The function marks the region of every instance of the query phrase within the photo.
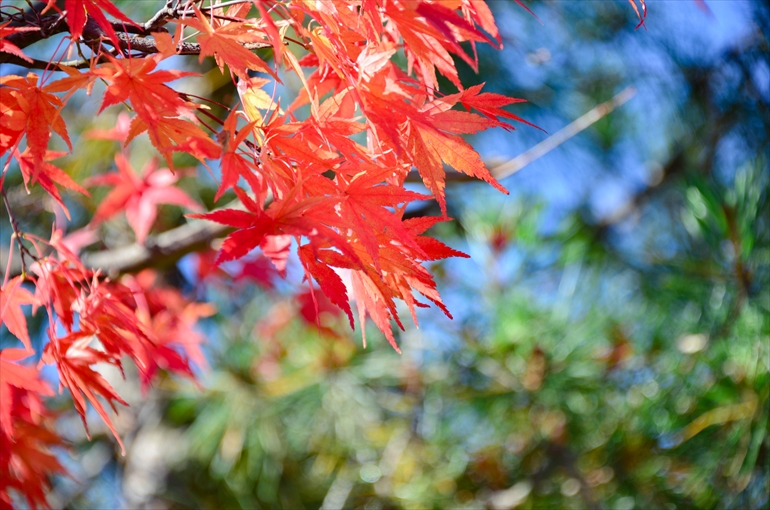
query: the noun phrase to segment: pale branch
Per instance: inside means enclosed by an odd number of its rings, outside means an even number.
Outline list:
[[[617,94],[611,99],[598,105],[571,123],[523,153],[504,163],[487,165],[493,177],[498,180],[511,176],[589,127],[635,96],[637,91],[633,86],[629,86]],[[475,177],[457,172],[448,172],[446,178],[446,182],[474,182],[479,180]],[[422,182],[420,176],[413,172],[407,178],[407,182]]]
[[[193,220],[188,223],[155,236],[148,237],[144,245],[137,243],[114,249],[82,254],[81,259],[86,266],[95,269],[100,269],[109,276],[113,276],[123,273],[133,273],[149,267],[161,267],[171,265],[187,254],[206,248],[214,240],[223,236],[232,229],[226,226],[202,220]],[[231,208],[241,205],[237,203],[230,206]]]
[[[637,91],[635,87],[629,86],[617,94],[611,99],[595,107],[571,123],[528,150],[505,163],[491,167],[490,171],[495,178],[499,180],[510,176],[551,151],[592,125],[635,96]]]

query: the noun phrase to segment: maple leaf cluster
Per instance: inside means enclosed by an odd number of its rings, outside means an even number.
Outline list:
[[[49,383],[41,379],[40,371],[44,365],[54,365],[58,371],[60,389],[67,388],[88,432],[86,413],[89,402],[124,448],[100,397],[116,412],[115,403],[127,405],[101,374],[97,365],[113,365],[123,370],[123,357],[129,358],[138,368],[143,391],[147,390],[161,370],[194,379],[192,364],[206,366],[200,347],[203,339],[194,327],[198,319],[214,313],[210,305],[189,302],[178,290],[155,284],[156,274],[150,269],[133,276],[125,275],[119,283],[100,277],[99,273],[85,268],[57,229],[49,240],[31,238],[38,246],[47,245],[55,254],[40,258],[31,268],[31,273],[7,280],[0,290],[0,306],[3,322],[11,333],[21,341],[22,348],[3,349],[0,353],[0,471],[0,508],[12,507],[8,489],[13,488],[25,495],[30,507],[46,506],[45,492],[48,487],[47,475],[65,472],[49,447],[64,446],[52,427],[52,419],[40,399],[54,395]],[[47,342],[36,367],[21,362],[35,355],[22,308],[31,304],[33,312],[43,307],[48,315]],[[35,286],[34,294],[24,284]]]
[[[451,318],[424,263],[451,257],[468,257],[424,233],[437,223],[448,220],[445,192],[447,167],[485,181],[507,194],[463,136],[491,128],[513,129],[511,121],[526,122],[504,108],[521,100],[482,91],[482,85],[464,88],[459,79],[455,58],[477,69],[476,43],[502,44],[490,10],[483,0],[228,1],[224,7],[195,0],[169,2],[150,23],[134,23],[108,0],[67,0],[60,11],[52,1],[43,15],[60,17],[54,27],[68,26],[67,44],[86,44],[92,51],[91,59],[68,67],[53,57],[46,72],[0,77],[0,157],[4,157],[3,178],[14,160],[28,189],[38,184],[68,214],[61,188],[90,197],[87,188],[108,187],[107,195],[96,208],[87,233],[109,218],[124,214],[140,246],[148,240],[160,204],[174,204],[196,212],[192,217],[232,227],[214,261],[201,259],[213,273],[219,264],[244,258],[258,247],[275,272],[283,275],[293,245],[309,285],[305,300],[318,317],[319,305],[339,307],[354,328],[354,302],[361,331],[368,316],[399,353],[392,322],[403,328],[396,302],[403,301],[416,324],[416,309],[433,303]],[[213,312],[207,305],[188,301],[178,291],[160,286],[151,271],[112,280],[81,262],[71,239],[55,228],[50,240],[15,232],[13,242],[36,260],[21,276],[6,278],[2,288],[2,321],[23,348],[2,350],[1,464],[0,505],[10,506],[9,488],[22,493],[32,507],[45,505],[46,476],[64,471],[48,448],[62,444],[41,401],[54,393],[38,371],[46,363],[57,367],[60,387],[68,389],[85,425],[89,403],[121,442],[103,401],[113,409],[124,402],[97,369],[101,365],[121,366],[126,357],[138,367],[145,390],[160,370],[195,378],[190,364],[204,365],[195,322]],[[72,95],[81,90],[91,94],[97,83],[104,86],[99,113],[112,106],[124,109],[113,129],[89,135],[121,142],[113,171],[78,183],[54,162],[65,153],[49,149],[54,132],[72,150],[63,112]],[[239,101],[222,120],[211,115],[207,105],[171,85],[176,80],[197,74],[171,68],[180,55],[209,58],[236,83]],[[240,204],[206,212],[175,184],[184,170],[174,166],[174,154],[187,153],[221,174],[216,199],[232,191]],[[47,340],[37,367],[25,361],[35,356],[22,307],[43,308],[48,315]],[[20,27],[0,23],[0,50],[23,62],[35,63],[18,43],[20,35],[53,30],[48,25]],[[145,132],[158,154],[139,174],[131,167],[129,145]],[[297,76],[303,87],[293,103],[281,107],[276,88],[289,73]],[[436,199],[442,216],[407,218],[404,214],[409,203]],[[416,170],[430,195],[405,188],[407,175]],[[451,95],[439,92],[439,73],[459,90]],[[242,271],[260,281],[264,267],[245,264]],[[252,51],[263,46],[274,50],[271,65]]]

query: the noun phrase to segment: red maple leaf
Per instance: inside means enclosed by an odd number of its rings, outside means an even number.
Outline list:
[[[23,280],[22,276],[18,276],[10,279],[4,287],[0,288],[0,324],[4,324],[7,328],[9,332],[19,339],[28,351],[32,350],[30,339],[24,314],[20,305],[27,305],[36,304],[37,300],[29,291],[22,287]]]
[[[215,196],[216,202],[227,189],[236,187],[241,176],[246,181],[255,193],[261,193],[265,187],[265,183],[257,173],[253,161],[240,154],[239,147],[251,133],[255,123],[251,123],[237,132],[237,117],[234,111],[229,115],[224,124],[224,129],[221,135],[222,143],[221,163],[222,181]]]
[[[107,80],[110,84],[107,88],[99,112],[110,106],[130,99],[137,114],[148,122],[157,119],[162,113],[171,112],[178,115],[187,113],[190,108],[189,104],[182,100],[178,93],[166,85],[166,82],[173,81],[186,76],[196,76],[196,73],[173,70],[155,70],[162,57],[157,55],[153,57],[116,59],[110,57],[110,64],[106,64],[90,72],[96,76]]]
[[[235,22],[222,23],[209,19],[195,7],[196,18],[180,19],[176,22],[193,27],[201,33],[196,37],[201,49],[199,57],[200,62],[207,56],[214,56],[216,62],[222,72],[224,71],[224,64],[228,65],[231,71],[243,79],[249,79],[248,70],[253,70],[269,74],[278,80],[277,75],[266,63],[250,50],[244,48],[243,43],[264,42],[262,35],[245,23]]]
[[[461,138],[455,135],[442,133],[431,124],[415,122],[411,124],[414,134],[410,141],[414,162],[426,186],[431,190],[438,201],[443,213],[446,214],[445,182],[446,174],[443,166],[444,162],[456,170],[468,175],[480,178],[491,184],[497,189],[508,195],[507,190],[494,179],[479,155],[470,145]]]
[[[133,26],[138,27],[136,23],[126,16],[113,4],[108,0],[65,0],[64,7],[67,13],[67,23],[69,27],[72,40],[77,41],[82,35],[88,16],[91,16],[101,29],[105,31],[116,46],[119,46],[119,40],[111,24],[102,11],[103,10],[118,19]],[[50,7],[59,10],[55,4],[56,0],[49,0],[46,10]]]
[[[52,396],[53,392],[49,386],[39,378],[39,371],[33,366],[25,366],[17,362],[32,356],[33,351],[26,349],[7,348],[0,351],[0,435],[4,433],[10,437],[14,437],[14,417],[19,417],[18,404],[14,398],[15,394],[22,393],[29,393],[27,402],[32,419],[38,418],[42,411],[42,406],[39,400],[39,396]]]
[[[319,260],[318,255],[318,251],[314,252],[312,245],[308,244],[299,248],[299,256],[304,268],[318,283],[322,291],[329,299],[333,303],[345,312],[348,317],[351,328],[354,328],[354,321],[348,295],[346,286],[338,273],[326,263]]]
[[[527,101],[522,99],[507,97],[499,94],[486,92],[480,93],[484,83],[471,87],[457,94],[443,98],[444,101],[452,101],[459,100],[461,104],[469,110],[472,108],[477,110],[488,118],[493,120],[499,117],[510,119],[540,129],[539,127],[514,114],[502,109],[502,107]],[[514,127],[500,122],[501,126],[511,129]],[[492,124],[488,127],[495,127],[499,124]],[[471,131],[465,131],[466,134]]]
[[[157,216],[157,208],[159,204],[172,204],[200,211],[200,206],[183,191],[172,185],[180,179],[168,169],[157,169],[157,159],[153,159],[145,165],[141,177],[137,175],[123,154],[119,153],[114,157],[119,172],[91,178],[89,184],[93,186],[114,186],[109,194],[102,200],[93,217],[92,224],[97,225],[122,211],[126,212],[126,217],[140,244],[144,242]]]
[[[297,202],[295,199],[301,186],[297,186],[284,200],[274,202],[265,210],[244,192],[237,188],[235,190],[238,197],[245,206],[247,210],[223,209],[204,214],[192,215],[188,217],[204,219],[233,227],[237,229],[224,240],[217,260],[218,264],[240,258],[260,246],[270,252],[275,250],[275,240],[270,240],[271,236],[311,236],[315,238],[325,238],[342,239],[334,231],[311,219],[313,210],[327,200],[323,197],[307,199]]]
[[[52,475],[66,475],[66,471],[50,448],[64,446],[63,441],[50,423],[46,426],[40,423],[23,421],[18,424],[14,438],[0,434],[0,508],[10,510],[14,508],[12,499],[8,489],[12,489],[23,495],[29,509],[50,508],[46,498],[52,488],[49,479]]]
[[[58,167],[48,162],[50,161],[65,156],[67,153],[60,152],[46,151],[43,161],[37,165],[37,173],[36,180],[40,185],[62,208],[69,220],[69,212],[56,186],[57,184],[73,190],[90,197],[88,192],[74,181],[68,174]],[[34,182],[35,168],[35,162],[29,148],[20,154],[16,150],[14,155],[18,163],[24,179],[25,185],[29,185]]]
[[[341,172],[337,172],[337,191],[331,196],[338,200],[333,213],[321,216],[328,223],[342,227],[350,228],[365,247],[375,266],[379,271],[379,243],[377,233],[387,233],[391,238],[416,250],[420,250],[406,230],[402,227],[400,218],[388,209],[414,201],[427,199],[431,197],[382,182],[394,171],[390,168],[368,167],[365,172],[363,168],[354,166],[349,171],[355,175],[349,180]],[[320,177],[312,182],[319,186],[332,181]]]
[[[0,508],[13,509],[9,489],[13,489],[24,496],[29,508],[48,508],[46,496],[51,490],[49,476],[66,473],[54,453],[48,449],[54,446],[64,447],[62,440],[54,431],[52,420],[45,408],[41,398],[53,396],[53,391],[40,377],[39,370],[33,366],[21,365],[20,361],[31,356],[31,351],[13,348],[0,350]]]
[[[10,21],[0,26],[0,52],[10,53],[32,64],[33,60],[24,54],[20,48],[5,39],[8,36],[16,33],[41,30],[39,27],[9,27]]]
[[[109,82],[99,113],[109,106],[130,100],[137,117],[133,119],[128,136],[125,140],[125,145],[143,131],[147,130],[153,145],[164,154],[169,166],[173,168],[169,151],[173,149],[172,141],[179,145],[193,138],[207,139],[206,135],[195,125],[174,117],[185,116],[196,122],[192,109],[196,106],[183,100],[178,93],[166,85],[166,82],[173,81],[186,76],[193,76],[197,74],[174,70],[166,70],[154,71],[163,57],[159,55],[153,57],[116,59],[107,55],[111,62],[89,72],[94,76],[101,78]]]
[[[42,359],[45,364],[56,363],[60,378],[60,385],[69,389],[73,399],[76,409],[80,415],[89,438],[88,426],[86,420],[87,401],[91,403],[119,443],[123,454],[125,454],[125,448],[109,416],[101,403],[96,397],[100,397],[107,401],[113,411],[117,413],[113,400],[123,405],[128,405],[99,373],[92,369],[91,365],[98,363],[110,363],[118,365],[120,361],[108,354],[97,350],[89,345],[93,338],[93,333],[86,331],[71,334],[66,337],[53,339],[46,347]]]
[[[499,48],[502,48],[501,40],[498,29],[495,23],[494,18],[489,8],[483,0],[463,0],[464,6],[470,14],[471,17],[478,25],[495,39]],[[523,7],[529,11],[529,9],[525,6]]]
[[[144,118],[137,116],[132,119],[127,137],[125,141],[126,146],[134,137],[147,130],[151,142],[162,154],[170,168],[174,169],[172,157],[172,151],[183,151],[188,153],[200,160],[217,158],[221,153],[221,147],[207,136],[198,126],[189,121],[178,118],[163,115],[152,120],[148,123]]]
[[[42,88],[37,86],[38,76],[30,72],[25,78],[11,75],[0,78],[0,87],[7,88],[0,96],[0,107],[2,111],[3,121],[0,125],[0,156],[10,149],[15,149],[25,134],[32,165],[29,176],[33,184],[36,180],[41,171],[46,157],[48,144],[52,131],[57,133],[67,144],[71,151],[71,145],[64,121],[58,112],[64,104],[58,97],[48,92],[46,87]]]

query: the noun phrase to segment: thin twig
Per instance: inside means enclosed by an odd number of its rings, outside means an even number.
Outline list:
[[[629,86],[609,100],[597,106],[565,127],[528,150],[505,163],[490,168],[490,172],[497,179],[503,179],[516,173],[534,161],[538,159],[581,132],[635,96],[637,91],[635,87]]]
[[[23,245],[24,234],[20,229],[16,218],[14,215],[6,194],[4,183],[0,184],[0,193],[2,196],[13,232],[13,236],[17,240],[19,248],[21,268],[22,274],[27,274],[27,269],[25,255],[36,261],[38,260],[38,257],[31,253],[27,247]]]
[[[635,96],[636,92],[635,87],[629,86],[609,100],[595,107],[574,121],[536,145],[523,153],[506,162],[488,167],[490,172],[495,179],[501,180],[514,174],[584,130]],[[478,181],[475,177],[457,172],[449,172],[446,177],[446,182],[465,182]],[[412,172],[407,178],[407,182],[422,182],[420,175]]]
[[[168,18],[174,17],[176,10],[173,8],[174,0],[167,0],[167,1],[163,9],[159,10],[155,15],[143,25],[145,33],[155,31],[163,25]]]

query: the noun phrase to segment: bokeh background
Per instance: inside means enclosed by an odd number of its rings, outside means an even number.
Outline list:
[[[108,431],[94,418],[91,442],[65,396],[54,402],[62,411],[58,429],[74,447],[60,455],[73,477],[57,479],[50,503],[65,508],[352,508],[370,510],[417,508],[767,509],[770,486],[768,420],[770,389],[770,211],[768,201],[770,114],[770,10],[760,1],[648,1],[647,27],[636,30],[636,16],[627,1],[527,1],[536,19],[513,1],[490,0],[505,44],[503,52],[480,46],[478,76],[458,61],[463,82],[530,101],[512,110],[551,134],[631,85],[637,96],[583,132],[502,182],[512,193],[506,197],[485,184],[461,182],[448,185],[450,214],[456,221],[436,226],[433,234],[473,257],[432,264],[439,288],[455,318],[451,322],[437,310],[420,310],[419,329],[410,324],[397,337],[404,354],[398,356],[372,327],[367,349],[331,306],[323,305],[318,327],[298,266],[290,261],[287,281],[279,279],[257,253],[218,272],[208,273],[209,256],[189,255],[159,275],[187,295],[216,305],[218,313],[200,324],[210,365],[199,371],[199,385],[167,377],[143,396],[135,374],[110,379],[131,405],[114,418],[129,453],[121,458]],[[489,162],[505,162],[549,136],[524,125],[512,133],[492,131],[470,139]],[[118,144],[82,138],[66,169],[81,177],[109,169]],[[35,190],[10,197],[24,210],[24,230],[50,232],[52,207]],[[71,131],[110,127],[118,113],[117,108],[94,120],[98,102],[83,95],[72,99],[81,109]],[[181,184],[198,200],[211,206],[217,183],[202,169]],[[238,97],[216,69],[193,85],[231,105]],[[103,227],[97,248],[131,243],[130,228],[119,218]],[[116,2],[133,19],[148,19],[159,2]],[[74,230],[87,222],[94,206],[70,196]],[[164,206],[156,232],[184,222],[180,209]],[[298,85],[288,76],[284,98]],[[151,152],[133,149],[139,161]],[[20,72],[11,66],[3,66],[3,74]],[[11,341],[3,329],[2,346]]]

